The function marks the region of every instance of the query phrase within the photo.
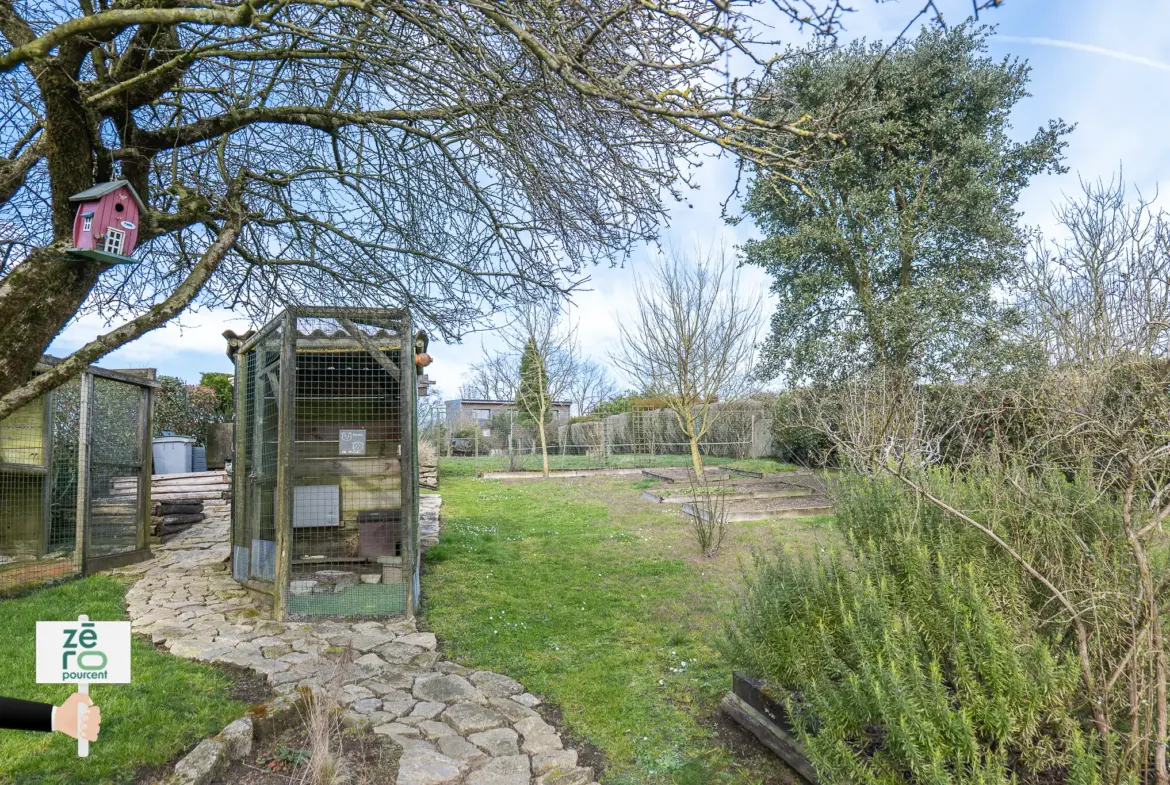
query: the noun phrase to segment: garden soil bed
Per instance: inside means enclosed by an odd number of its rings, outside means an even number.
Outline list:
[[[726,522],[732,522],[800,518],[831,514],[834,510],[831,500],[823,496],[810,495],[810,496],[776,499],[760,499],[728,503],[726,510]],[[682,508],[684,513],[706,519],[710,513],[693,503],[685,503]]]
[[[815,491],[808,487],[772,478],[758,480],[745,480],[718,485],[718,491],[722,498],[728,501],[800,497],[812,495]],[[681,504],[694,501],[694,494],[705,492],[702,488],[672,488],[657,491],[643,490],[642,499],[658,503]]]

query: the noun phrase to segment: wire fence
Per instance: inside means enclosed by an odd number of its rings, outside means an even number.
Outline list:
[[[147,557],[150,416],[154,381],[92,367],[81,376],[27,404],[0,423],[0,594],[9,594],[51,582],[94,572]]]
[[[664,409],[640,410],[579,421],[546,424],[543,445],[539,425],[509,409],[487,420],[464,420],[431,429],[426,436],[436,444],[442,457],[470,459],[479,470],[533,471],[542,469],[546,445],[550,470],[569,470],[619,468],[646,468],[689,464],[691,444],[673,411]],[[771,454],[771,420],[764,405],[747,402],[723,405],[714,410],[714,421],[697,445],[703,458],[745,459]]]
[[[290,309],[242,346],[237,356],[237,504],[233,520],[233,576],[247,586],[272,596],[277,617],[363,616],[380,617],[412,613],[417,593],[417,455],[413,419],[416,376],[409,316],[405,311],[344,309]]]

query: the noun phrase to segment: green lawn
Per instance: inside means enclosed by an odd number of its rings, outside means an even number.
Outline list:
[[[783,540],[806,550],[827,536],[823,521],[754,522],[734,525],[724,555],[712,562],[695,557],[684,518],[676,509],[639,500],[644,481],[630,476],[507,483],[452,476],[445,461],[441,473],[445,531],[441,543],[430,551],[424,582],[424,620],[443,640],[447,655],[465,664],[509,673],[562,709],[571,734],[600,748],[610,764],[603,782],[615,785],[783,782],[782,766],[764,754],[733,755],[714,730],[718,699],[729,687],[730,675],[715,647],[746,555],[751,548]]]
[[[218,669],[161,653],[135,636],[132,652],[132,684],[91,686],[91,696],[102,711],[102,730],[87,759],[76,757],[76,741],[64,735],[0,730],[0,782],[29,783],[114,783],[131,781],[138,766],[164,763],[244,714],[247,705],[230,698],[232,680]],[[123,584],[109,576],[94,576],[29,593],[22,597],[0,601],[0,614],[5,632],[0,641],[0,694],[60,704],[76,688],[70,685],[39,685],[35,683],[35,621],[72,620],[84,612],[94,621],[125,619]]]

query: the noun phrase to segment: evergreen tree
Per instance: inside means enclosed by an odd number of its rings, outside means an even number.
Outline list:
[[[786,374],[791,381],[828,381],[878,364],[925,377],[967,376],[1004,359],[1003,330],[1016,318],[993,297],[1022,263],[1025,242],[1015,202],[1035,174],[1058,170],[1069,127],[1057,119],[1018,144],[1010,139],[1009,111],[1027,94],[1028,64],[1012,59],[996,61],[986,55],[988,29],[964,25],[949,29],[924,28],[916,40],[887,45],[860,41],[843,48],[792,57],[760,88],[758,106],[796,117],[830,118],[844,141],[816,143],[815,163],[792,182],[784,173],[756,170],[745,207],[765,236],[746,245],[746,262],[764,267],[772,276],[778,303],[764,357],[768,375]]]
[[[548,472],[547,439],[544,430],[552,414],[552,402],[549,394],[547,369],[545,359],[538,346],[535,338],[530,336],[521,355],[517,399],[517,408],[520,421],[534,424],[537,429],[542,449],[545,476]]]

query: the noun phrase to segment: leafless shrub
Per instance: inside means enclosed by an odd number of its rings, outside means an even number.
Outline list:
[[[697,474],[692,470],[689,475],[692,511],[689,517],[694,538],[700,552],[707,559],[718,557],[726,534],[728,509],[725,487],[711,482],[705,473]]]
[[[342,703],[339,697],[344,686],[344,676],[354,657],[353,649],[348,645],[335,661],[322,686],[310,692],[303,714],[310,758],[300,773],[298,782],[302,785],[346,785],[350,780],[349,766],[345,758],[341,720],[342,712]]]
[[[1057,207],[1056,218],[1068,237],[1064,240],[1036,239],[1021,275],[1021,304],[1029,333],[1057,363],[1097,362],[1116,357],[1165,357],[1170,349],[1170,217],[1140,193],[1130,202],[1125,181],[1121,173],[1109,181],[1081,182],[1081,195]]]

